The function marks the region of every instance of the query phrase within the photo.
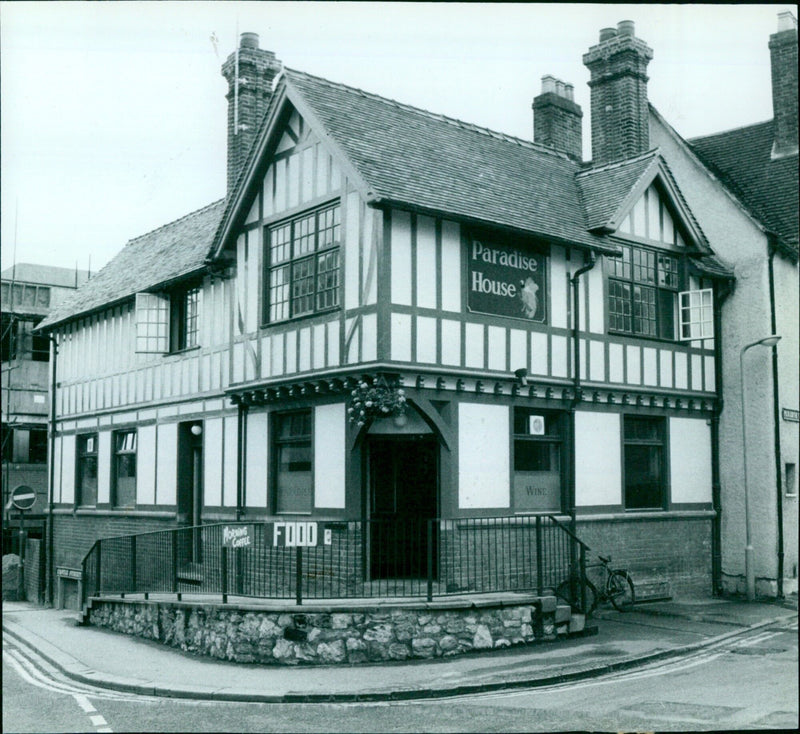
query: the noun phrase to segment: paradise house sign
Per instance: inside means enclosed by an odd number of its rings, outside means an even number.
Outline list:
[[[520,248],[492,241],[472,239],[468,261],[468,303],[469,311],[523,319],[541,323],[546,322],[545,256],[540,252],[526,248]]]

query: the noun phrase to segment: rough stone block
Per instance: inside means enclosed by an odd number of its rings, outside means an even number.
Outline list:
[[[493,639],[488,627],[484,625],[478,625],[472,640],[474,649],[489,649],[493,647]]]
[[[555,613],[555,620],[556,624],[569,621],[571,617],[572,612],[570,607],[566,605],[559,604],[556,608]]]
[[[429,638],[417,638],[412,641],[412,652],[414,656],[424,658],[431,658],[435,656],[437,647],[435,639]]]

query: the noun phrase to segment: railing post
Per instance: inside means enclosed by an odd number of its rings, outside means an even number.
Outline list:
[[[101,591],[101,557],[102,543],[98,540],[97,547],[97,568],[95,580],[95,596],[99,596]]]
[[[178,543],[177,530],[171,530],[171,549],[172,551],[171,556],[172,578],[172,592],[178,594],[178,600],[180,600],[180,595],[178,591],[178,563],[177,559],[178,555]]]
[[[543,593],[543,575],[542,552],[542,545],[543,541],[542,536],[542,519],[540,515],[536,515],[536,562],[537,584],[537,593],[541,596]]]
[[[296,603],[298,606],[302,605],[302,546],[296,546]]]
[[[227,554],[228,548],[223,545],[220,552],[221,556],[221,575],[222,597],[222,603],[227,604],[228,576]]]
[[[136,536],[132,535],[130,538],[131,542],[130,554],[131,570],[131,592],[136,593],[137,584],[136,549]]]
[[[431,603],[433,594],[433,526],[434,520],[427,520],[427,601]]]
[[[586,614],[586,566],[585,547],[582,543],[580,546],[580,592],[581,612]]]

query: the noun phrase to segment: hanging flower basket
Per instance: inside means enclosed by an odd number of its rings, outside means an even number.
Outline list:
[[[404,390],[381,382],[370,384],[362,380],[351,392],[350,406],[348,408],[349,421],[361,427],[370,419],[394,416],[404,416],[406,407],[406,399]]]

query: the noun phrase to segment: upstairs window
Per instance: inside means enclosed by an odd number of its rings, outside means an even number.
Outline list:
[[[661,339],[675,339],[675,322],[676,300],[680,286],[681,276],[678,257],[664,252],[626,245],[622,247],[622,257],[608,259],[608,301],[609,331]]]
[[[198,346],[199,320],[202,291],[197,284],[178,286],[167,293],[136,293],[136,352],[161,354],[180,351]]]
[[[271,323],[329,310],[339,306],[340,296],[340,264],[341,218],[340,207],[336,205],[315,211],[269,227],[266,232],[266,272],[265,276],[266,290],[264,321]]]
[[[170,296],[170,343],[172,352],[193,348],[198,345],[200,288],[195,286],[174,291]]]

